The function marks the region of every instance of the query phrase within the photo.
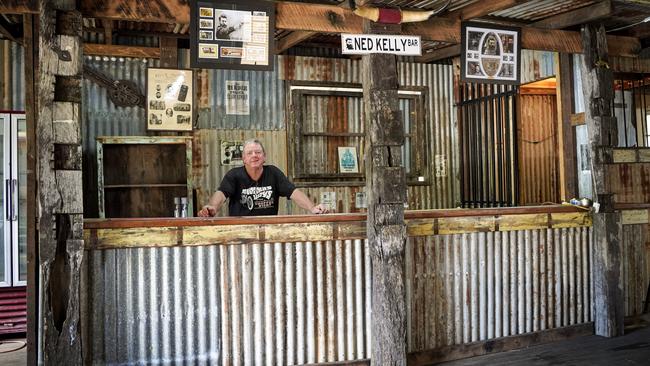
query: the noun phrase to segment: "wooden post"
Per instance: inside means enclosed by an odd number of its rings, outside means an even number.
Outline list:
[[[573,55],[565,53],[559,53],[557,57],[557,68],[559,71],[557,79],[557,93],[558,125],[559,156],[560,178],[560,199],[567,201],[574,197],[578,197],[577,182],[577,171],[576,148],[574,128],[571,124],[571,116],[573,112],[573,101],[574,97],[573,78]]]
[[[405,171],[402,165],[402,146],[404,142],[404,129],[399,110],[396,56],[384,54],[374,54],[362,56],[362,74],[366,123],[366,145],[365,158],[368,205],[367,231],[372,267],[372,347],[371,364],[376,365],[406,365],[406,309],[404,264],[405,260],[406,227],[404,221],[404,204],[406,200],[406,182]],[[400,34],[399,26],[387,26],[364,21],[364,32],[369,33]]]
[[[40,271],[42,276],[41,295],[42,362],[47,365],[78,365],[82,363],[80,320],[80,275],[83,256],[83,239],[82,168],[80,121],[82,77],[82,15],[76,9],[76,0],[61,0],[57,1],[39,0],[40,13],[38,28],[38,71],[36,81],[36,97],[38,112],[36,123],[38,212],[38,237]]]
[[[621,223],[620,212],[615,212],[613,206],[613,196],[607,174],[606,164],[612,162],[612,147],[617,145],[617,124],[612,112],[613,92],[613,74],[608,63],[608,49],[605,30],[603,26],[584,25],[582,31],[582,38],[584,53],[582,68],[583,91],[585,104],[585,120],[587,124],[592,165],[592,174],[594,201],[600,203],[600,211],[594,214],[593,225],[593,273],[594,291],[593,295],[595,330],[596,335],[611,337],[622,335],[624,330],[624,313],[620,272],[621,250]]]

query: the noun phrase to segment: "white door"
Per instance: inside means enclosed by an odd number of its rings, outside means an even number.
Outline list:
[[[1,131],[0,142],[2,146],[0,157],[1,166],[0,179],[3,185],[0,200],[2,204],[1,221],[1,229],[3,242],[0,248],[0,286],[6,287],[13,286],[26,286],[26,212],[26,127],[24,114],[0,114]]]

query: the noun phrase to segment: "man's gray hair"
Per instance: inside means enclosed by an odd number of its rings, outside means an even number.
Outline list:
[[[264,154],[265,154],[265,150],[264,146],[260,140],[256,139],[247,139],[243,144],[243,148],[245,149],[247,145],[252,144],[257,144],[261,147]]]

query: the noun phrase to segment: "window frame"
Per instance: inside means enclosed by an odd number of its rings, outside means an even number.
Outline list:
[[[361,149],[366,147],[366,127],[364,123],[363,132],[313,132],[303,133],[304,126],[302,104],[304,97],[308,96],[364,98],[362,84],[350,83],[316,82],[288,82],[287,93],[290,97],[288,108],[289,122],[287,127],[288,165],[289,176],[300,186],[360,186],[365,185],[365,172],[361,168],[359,173],[305,173],[304,161],[305,153],[303,146],[305,139],[310,136],[339,137],[356,137],[361,139],[358,153],[359,167],[366,153]],[[430,159],[426,153],[430,137],[428,131],[429,121],[426,105],[428,101],[429,88],[425,86],[418,87],[400,87],[398,93],[400,100],[405,99],[409,100],[413,107],[410,111],[412,115],[409,133],[405,131],[405,139],[410,138],[410,171],[407,175],[407,182],[408,186],[421,185],[430,185],[432,180],[431,168],[428,163]],[[403,165],[406,160],[403,156]]]

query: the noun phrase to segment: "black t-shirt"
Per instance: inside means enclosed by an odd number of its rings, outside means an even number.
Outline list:
[[[229,216],[237,216],[277,215],[278,211],[279,196],[290,197],[295,189],[295,187],[288,179],[281,170],[274,166],[270,165],[265,165],[261,176],[258,181],[253,180],[247,173],[244,167],[233,168],[225,175],[218,189],[229,199]]]

